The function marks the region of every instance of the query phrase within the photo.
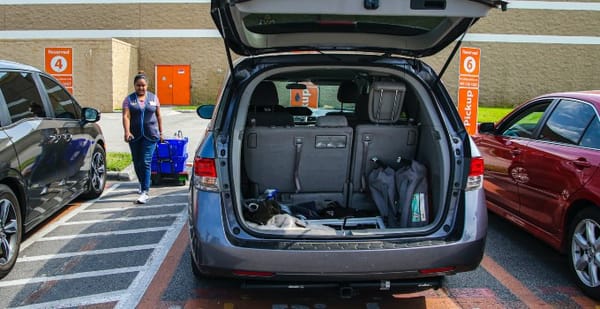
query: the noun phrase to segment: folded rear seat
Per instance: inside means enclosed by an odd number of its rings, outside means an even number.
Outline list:
[[[274,188],[283,193],[297,194],[310,193],[337,193],[338,196],[343,197],[348,186],[352,145],[353,141],[353,129],[348,126],[346,118],[342,116],[322,116],[317,119],[316,127],[250,127],[246,129],[243,151],[245,168],[248,177],[257,187],[257,192],[262,193],[265,189]]]
[[[418,128],[412,124],[398,124],[403,106],[406,87],[403,83],[393,82],[374,82],[369,93],[368,113],[371,124],[360,124],[356,125],[351,175],[351,206],[361,208],[359,203],[367,201],[364,194],[368,187],[366,182],[367,176],[376,165],[371,160],[376,158],[395,169],[399,166],[397,158],[414,159],[416,151],[418,136]]]

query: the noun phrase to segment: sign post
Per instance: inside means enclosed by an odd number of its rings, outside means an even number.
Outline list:
[[[477,115],[478,109],[479,87],[480,59],[481,52],[479,48],[461,47],[460,52],[459,77],[458,98],[458,110],[464,125],[468,133],[472,135],[477,133]]]
[[[72,94],[73,92],[73,60],[72,48],[68,47],[50,47],[45,49],[45,71],[53,76]]]

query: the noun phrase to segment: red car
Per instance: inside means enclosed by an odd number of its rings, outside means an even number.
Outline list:
[[[480,150],[485,163],[484,184],[488,209],[514,223],[558,250],[568,254],[570,265],[578,284],[587,295],[600,300],[600,174],[597,170],[600,163],[600,122],[598,114],[600,107],[600,91],[582,91],[576,92],[555,93],[539,96],[519,106],[497,123],[479,123],[479,132],[474,139]]]

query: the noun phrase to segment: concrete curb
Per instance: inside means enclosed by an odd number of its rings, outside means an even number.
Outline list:
[[[107,174],[107,180],[130,181],[131,181],[135,179],[135,170],[134,172],[133,164],[131,164],[121,171],[108,171]]]

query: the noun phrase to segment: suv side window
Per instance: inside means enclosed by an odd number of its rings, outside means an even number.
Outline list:
[[[580,143],[581,146],[588,147],[596,149],[600,149],[600,121],[596,115],[591,121],[591,122],[583,136]]]
[[[523,111],[515,118],[511,120],[506,129],[502,131],[502,135],[507,136],[523,137],[528,138],[532,138],[535,130],[543,116],[551,101],[545,101],[534,105]]]
[[[544,125],[539,138],[542,140],[575,145],[579,144],[581,138],[586,128],[590,125],[590,121],[596,116],[595,111],[593,107],[585,103],[569,100],[561,100]]]
[[[4,98],[7,105],[12,123],[14,123],[24,118],[37,117],[45,117],[45,113],[43,108],[42,101],[34,80],[32,74],[27,72],[0,72],[0,91]]]
[[[55,114],[55,118],[77,119],[81,119],[81,109],[68,92],[56,82],[44,76],[41,76],[43,83],[45,87],[53,109]]]

